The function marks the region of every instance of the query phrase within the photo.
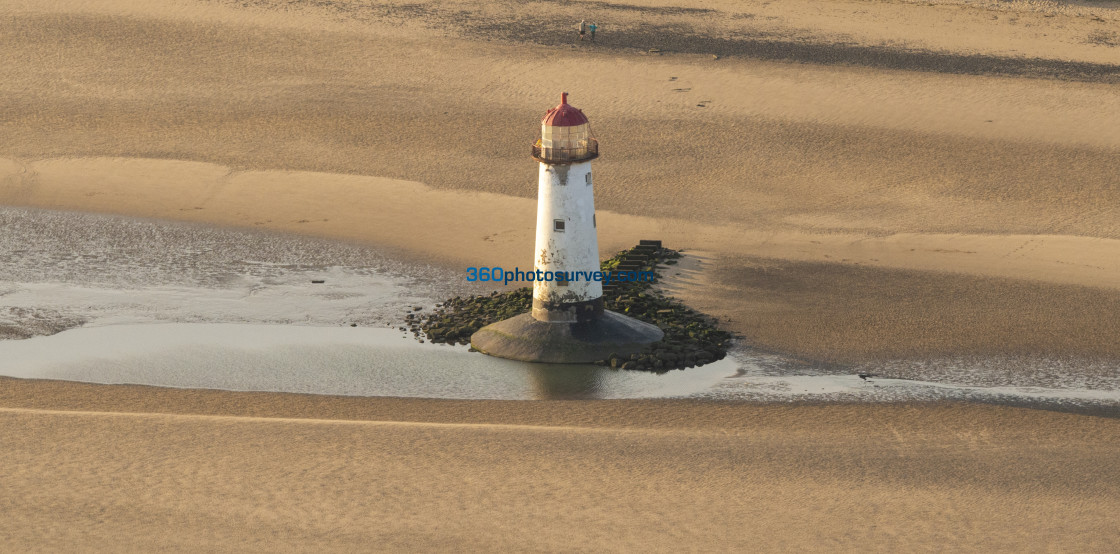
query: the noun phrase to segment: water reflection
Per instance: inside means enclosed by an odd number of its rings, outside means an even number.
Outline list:
[[[576,399],[595,398],[599,397],[602,378],[602,373],[610,370],[600,366],[588,365],[560,364],[534,364],[526,363],[524,369],[531,377],[537,399]]]

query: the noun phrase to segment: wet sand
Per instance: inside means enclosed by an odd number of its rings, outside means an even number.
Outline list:
[[[567,3],[508,8],[480,2],[390,4],[108,0],[41,3],[18,0],[0,10],[0,203],[184,220],[339,238],[455,270],[467,265],[516,265],[529,258],[536,168],[527,155],[537,119],[563,89],[589,114],[604,151],[595,166],[603,254],[651,237],[691,251],[706,264],[670,284],[683,299],[719,315],[750,344],[823,363],[844,365],[977,356],[1092,360],[1091,371],[1115,372],[1120,260],[1120,121],[1115,3],[847,2]],[[895,405],[703,404],[688,402],[462,402],[186,391],[0,379],[4,484],[0,538],[14,549],[276,549],[433,548],[644,549],[889,549],[1116,550],[1117,420],[998,406],[926,403]],[[572,24],[586,16],[602,25],[598,45],[575,44]]]

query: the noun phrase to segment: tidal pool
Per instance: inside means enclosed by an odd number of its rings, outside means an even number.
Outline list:
[[[730,359],[691,370],[657,374],[617,370],[591,365],[558,365],[517,362],[469,352],[465,346],[422,344],[396,330],[381,328],[323,327],[280,325],[174,323],[107,326],[71,329],[54,335],[0,343],[0,356],[7,376],[122,384],[141,384],[171,387],[308,393],[337,395],[505,399],[634,398],[689,396],[705,392],[720,380],[735,374],[737,363]]]

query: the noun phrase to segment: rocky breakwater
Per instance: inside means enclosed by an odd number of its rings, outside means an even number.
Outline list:
[[[605,308],[658,326],[665,334],[664,338],[640,352],[624,357],[613,354],[595,363],[621,369],[661,372],[698,366],[724,358],[732,340],[731,334],[720,329],[713,318],[693,310],[674,298],[663,295],[655,286],[664,268],[676,264],[681,254],[674,250],[662,247],[659,241],[644,241],[636,247],[618,253],[601,264],[602,271],[616,275],[620,272],[651,271],[654,279],[642,281],[623,281],[615,279],[605,286],[603,295]],[[461,345],[469,344],[471,335],[483,326],[530,311],[532,303],[532,289],[526,287],[506,292],[494,292],[488,295],[450,298],[428,313],[415,308],[404,316],[406,325],[399,328],[403,331],[411,331],[418,340]]]

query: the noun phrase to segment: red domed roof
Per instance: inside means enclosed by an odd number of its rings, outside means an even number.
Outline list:
[[[549,110],[542,120],[542,124],[550,126],[561,127],[582,125],[588,123],[586,116],[578,109],[567,103],[567,97],[568,93],[563,92],[561,103],[556,107]]]

